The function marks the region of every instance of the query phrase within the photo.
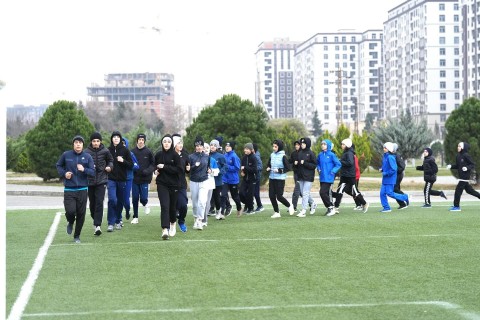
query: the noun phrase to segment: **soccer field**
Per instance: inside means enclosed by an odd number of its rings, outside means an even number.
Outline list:
[[[81,238],[82,244],[75,244],[65,232],[66,219],[52,210],[29,210],[7,211],[6,316],[18,316],[24,319],[345,319],[480,319],[480,215],[478,203],[463,201],[462,212],[450,213],[447,206],[435,206],[431,209],[421,209],[418,203],[405,210],[385,214],[379,213],[380,206],[372,204],[368,213],[358,213],[348,204],[341,208],[341,214],[328,218],[323,215],[324,209],[319,207],[316,214],[301,218],[290,216],[282,209],[282,219],[271,219],[271,206],[261,213],[237,218],[232,215],[224,221],[209,220],[208,226],[202,231],[193,230],[190,209],[187,233],[177,232],[176,236],[167,241],[162,241],[158,208],[146,217],[141,211],[139,225],[125,224],[123,230],[94,237],[88,213]]]

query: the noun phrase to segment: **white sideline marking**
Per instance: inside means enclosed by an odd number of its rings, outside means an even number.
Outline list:
[[[29,273],[11,310],[9,315],[8,320],[14,320],[21,319],[24,311],[28,303],[36,281],[41,270],[43,266],[44,261],[47,254],[48,250],[52,243],[58,227],[62,212],[57,212],[43,245],[39,250],[39,252]]]
[[[480,315],[476,313],[467,311],[460,306],[449,302],[441,301],[412,301],[410,302],[396,302],[374,303],[331,304],[317,304],[297,305],[275,306],[254,306],[232,307],[196,308],[172,309],[151,309],[129,310],[96,311],[88,312],[56,313],[40,313],[24,314],[23,317],[55,317],[78,316],[87,316],[103,314],[120,313],[124,314],[159,313],[191,313],[197,311],[247,311],[280,309],[317,308],[358,308],[369,307],[392,306],[405,306],[409,305],[430,306],[435,306],[445,310],[450,310],[465,319],[472,320],[480,320]]]
[[[136,244],[152,244],[152,245],[169,243],[173,244],[174,243],[198,242],[215,243],[222,242],[245,241],[279,241],[286,240],[290,241],[299,240],[346,240],[367,239],[372,238],[376,239],[381,238],[385,239],[392,238],[396,239],[397,238],[426,237],[446,237],[465,236],[460,234],[426,234],[422,235],[378,235],[355,237],[316,237],[288,238],[250,238],[228,239],[186,239],[167,241],[157,240],[159,241],[142,241],[134,242],[136,241],[108,243],[82,243],[82,246],[93,246],[91,245],[100,246],[116,246],[120,245],[122,246]],[[51,247],[59,247],[76,245],[73,243],[60,243],[51,245]]]

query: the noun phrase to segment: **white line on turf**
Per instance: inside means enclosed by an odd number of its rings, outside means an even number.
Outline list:
[[[446,310],[450,310],[465,319],[470,320],[480,320],[480,315],[474,312],[466,311],[459,305],[444,301],[419,301],[401,302],[393,301],[395,302],[373,303],[354,303],[348,304],[344,303],[334,304],[316,304],[294,305],[272,306],[247,306],[233,307],[193,308],[167,309],[148,309],[134,310],[130,309],[126,310],[101,311],[62,313],[38,313],[24,314],[23,317],[54,317],[77,316],[87,316],[103,314],[118,313],[124,314],[165,313],[188,313],[206,311],[249,311],[262,310],[285,309],[316,308],[356,308],[371,307],[394,306],[406,306],[410,305],[425,306],[434,306]]]
[[[41,270],[43,266],[44,261],[47,254],[48,250],[52,243],[58,227],[62,212],[57,212],[43,245],[39,250],[39,252],[29,273],[11,310],[9,315],[8,320],[14,320],[21,319],[24,311],[28,303],[36,281]]]

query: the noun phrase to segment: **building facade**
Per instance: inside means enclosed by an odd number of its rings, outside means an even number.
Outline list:
[[[262,42],[258,47],[256,53],[256,57],[257,77],[255,85],[255,103],[263,105],[270,118],[294,118],[294,85],[293,81],[294,59],[295,49],[298,42],[289,40],[288,38],[278,38],[270,42]]]
[[[175,104],[174,85],[174,75],[165,73],[118,73],[116,74],[109,74],[105,75],[105,82],[104,86],[95,85],[87,87],[88,95],[91,99],[87,103],[87,107],[90,102],[102,103],[100,104],[107,108],[114,108],[120,103],[124,103],[129,105],[135,110],[142,110],[155,112],[161,120],[168,119],[169,114],[168,111],[173,109]]]
[[[383,108],[382,89],[382,30],[370,30],[362,33],[349,31],[333,33],[318,33],[296,47],[294,79],[295,87],[295,116],[304,123],[307,129],[311,130],[313,114],[317,110],[318,117],[322,124],[322,128],[334,133],[341,124],[345,124],[352,130],[359,132],[359,123],[364,120],[367,114],[374,112],[377,118]]]
[[[438,133],[443,132],[445,122],[449,114],[461,104],[460,87],[462,79],[460,75],[460,46],[461,32],[459,4],[457,0],[411,0],[403,3],[388,12],[388,19],[384,24],[384,31],[385,95],[385,118],[394,118],[409,110],[414,118],[426,119],[429,127]]]
[[[465,99],[472,97],[480,98],[480,64],[480,53],[479,49],[480,45],[479,37],[480,31],[480,7],[479,9],[480,1],[476,0],[462,0],[460,9],[461,19],[461,27],[462,31],[460,52],[461,56],[462,74],[462,98]]]

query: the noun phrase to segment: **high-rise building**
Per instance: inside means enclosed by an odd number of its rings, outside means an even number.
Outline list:
[[[465,99],[472,97],[480,98],[480,43],[479,39],[480,15],[480,0],[461,0],[461,28],[462,32],[461,37],[461,42],[460,53],[462,66],[462,98]]]
[[[119,73],[115,74],[109,74],[105,75],[105,86],[93,85],[87,88],[89,97],[91,97],[90,101],[101,102],[104,107],[113,108],[117,106],[121,102],[129,105],[135,110],[142,110],[155,112],[161,120],[166,120],[169,116],[169,110],[172,110],[174,106],[174,78],[173,74],[161,73]]]
[[[256,54],[257,76],[255,92],[255,103],[264,106],[270,118],[290,118],[294,117],[294,87],[293,78],[294,58],[295,48],[298,42],[289,40],[288,38],[277,38],[273,41],[267,42],[262,42],[258,47]]]
[[[460,85],[462,79],[460,75],[460,43],[462,35],[460,31],[460,12],[457,0],[445,0],[440,2],[433,0],[409,0],[392,9],[388,13],[388,19],[384,24],[384,31],[385,95],[385,118],[395,118],[402,112],[410,111],[414,118],[426,119],[429,127],[439,133],[443,132],[444,124],[449,114],[461,104]]]
[[[368,113],[373,113],[378,116],[383,107],[382,95],[382,30],[369,30],[364,32],[342,31],[335,33],[317,33],[306,41],[298,45],[295,54],[295,116],[304,123],[307,129],[311,130],[313,115],[316,110],[323,129],[334,133],[340,124],[345,124],[352,130],[358,131],[359,121],[363,121]]]

